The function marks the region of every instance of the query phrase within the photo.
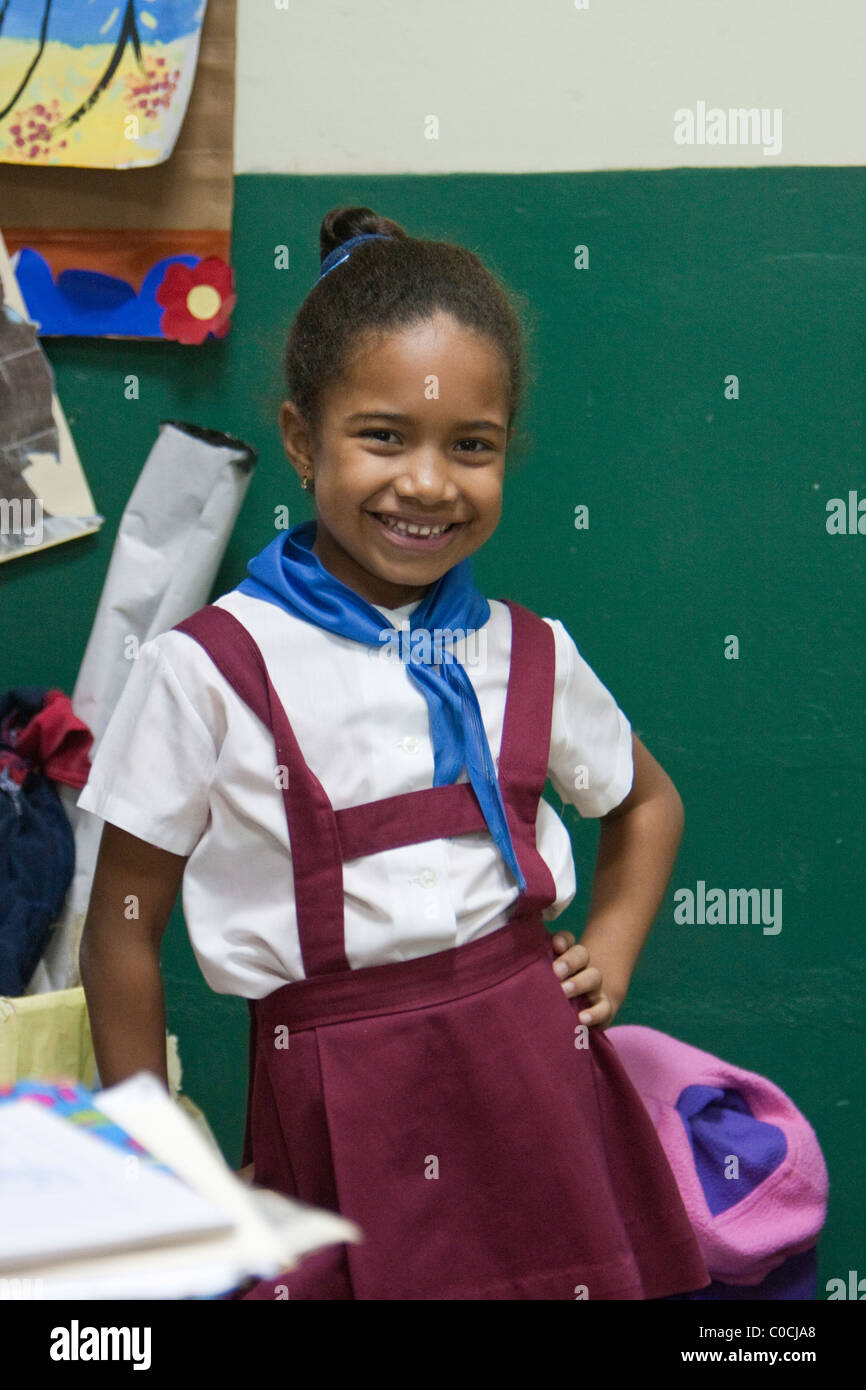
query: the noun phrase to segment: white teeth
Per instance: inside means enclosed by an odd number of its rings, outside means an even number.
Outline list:
[[[407,523],[379,514],[381,519],[389,528],[401,533],[425,538],[440,535],[449,528],[445,525],[433,526],[421,526],[411,523]]]

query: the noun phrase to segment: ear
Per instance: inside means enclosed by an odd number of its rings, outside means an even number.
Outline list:
[[[285,401],[280,405],[279,424],[286,454],[299,477],[312,473],[313,469],[312,432],[306,419],[293,402]]]

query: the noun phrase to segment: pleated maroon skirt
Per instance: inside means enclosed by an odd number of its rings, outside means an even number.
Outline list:
[[[580,1000],[567,998],[552,970],[553,942],[540,917],[518,920],[470,944],[406,962],[290,984],[256,1003],[250,1129],[256,1182],[348,1216],[366,1233],[363,1245],[341,1244],[306,1257],[294,1271],[234,1296],[249,1299],[351,1299],[396,1300],[648,1299],[704,1287],[710,1278],[650,1117],[605,1034],[579,1025]]]

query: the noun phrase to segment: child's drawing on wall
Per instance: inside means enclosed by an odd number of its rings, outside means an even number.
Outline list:
[[[170,156],[182,124],[194,77],[206,0],[155,0],[138,6],[131,0],[0,0],[0,162],[119,169],[157,164]]]

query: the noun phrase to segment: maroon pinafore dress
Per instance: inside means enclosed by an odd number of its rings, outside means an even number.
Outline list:
[[[580,998],[567,998],[551,967],[556,953],[540,910],[555,900],[554,879],[536,847],[536,813],[547,776],[555,669],[554,637],[548,623],[508,600],[512,621],[510,670],[498,774],[512,839],[528,887],[506,925],[467,944],[401,962],[351,969],[345,955],[342,863],[400,846],[488,830],[470,783],[420,790],[336,811],[303,756],[253,637],[228,611],[208,605],[177,626],[199,642],[234,689],[273,732],[277,764],[288,768],[284,798],[290,838],[298,929],[306,977],[249,1002],[251,1018],[249,1090],[243,1164],[255,1163],[255,1183],[341,1213],[363,1229],[363,1244],[340,1243],[304,1258],[295,1270],[235,1295],[245,1298],[405,1300],[649,1299],[706,1286],[710,1278],[650,1117],[605,1033],[579,1025]]]

